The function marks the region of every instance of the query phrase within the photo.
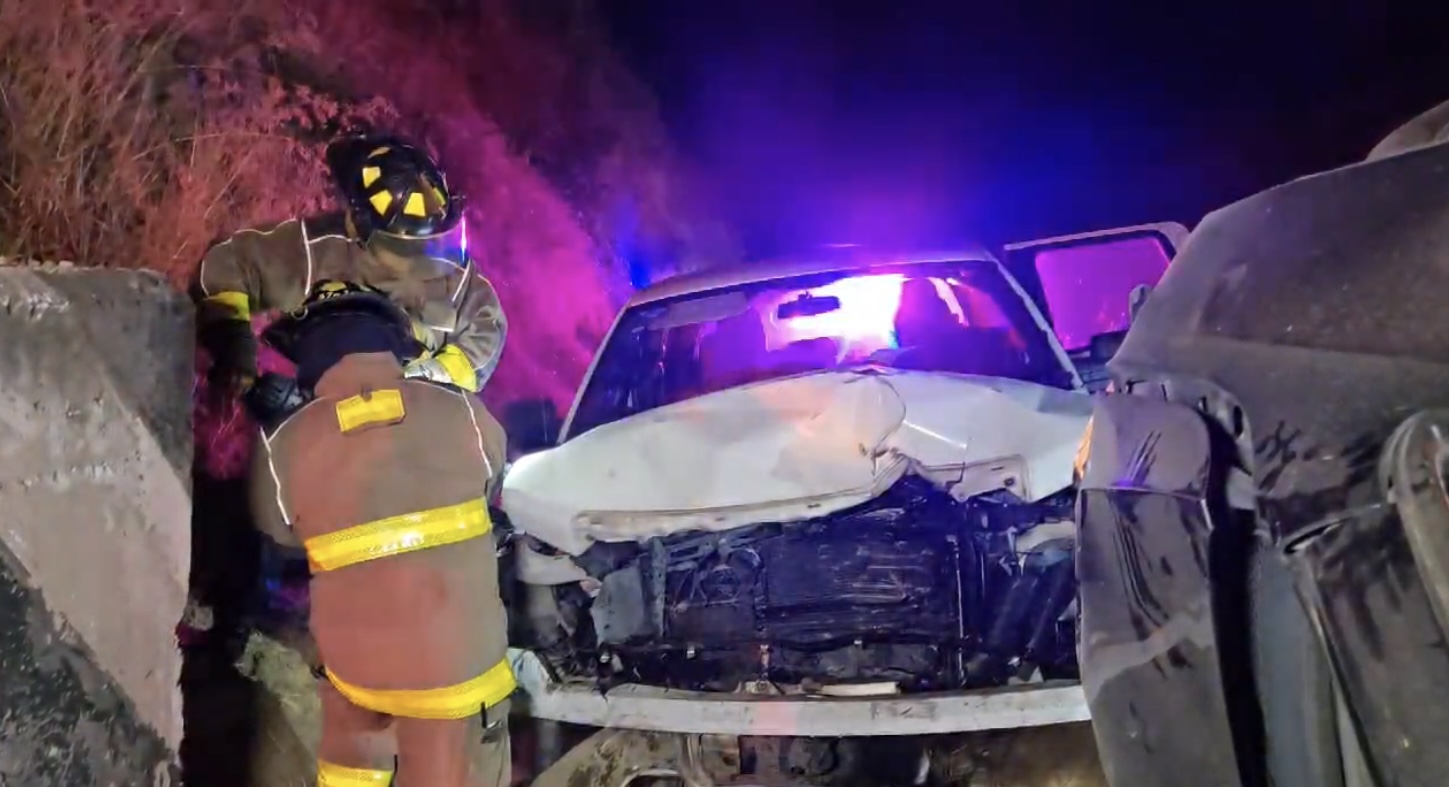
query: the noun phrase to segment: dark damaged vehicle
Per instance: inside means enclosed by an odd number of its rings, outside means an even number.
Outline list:
[[[1145,305],[1110,366],[1114,392],[1097,399],[1081,482],[1078,572],[1081,584],[1082,675],[1105,768],[1114,785],[1333,787],[1428,787],[1449,782],[1449,489],[1449,322],[1438,317],[1449,289],[1449,145],[1443,143],[1447,104],[1396,132],[1367,161],[1293,181],[1221,209],[1201,222]]]
[[[678,277],[641,292],[625,307],[595,360],[555,447],[516,459],[505,480],[500,504],[517,533],[516,668],[533,717],[651,733],[597,748],[629,768],[672,773],[687,784],[957,784],[947,759],[956,734],[1084,722],[1088,709],[1078,681],[1073,468],[1108,351],[1126,324],[1130,290],[1157,280],[1185,230],[1177,225],[1154,225],[1007,247],[1000,256],[981,248],[901,255],[846,246],[805,258]],[[585,781],[617,787],[628,781],[610,765],[591,771]]]

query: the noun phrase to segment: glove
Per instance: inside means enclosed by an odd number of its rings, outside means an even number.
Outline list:
[[[453,345],[448,345],[435,352],[412,361],[404,369],[405,377],[422,379],[459,388],[475,394],[478,390],[478,379],[472,363],[463,352]]]
[[[436,358],[429,357],[418,359],[408,364],[404,371],[405,378],[414,379],[423,379],[433,382],[448,385],[454,385],[452,377],[443,363]]]
[[[221,319],[205,327],[198,339],[211,356],[212,365],[208,373],[208,380],[214,391],[239,396],[245,393],[257,377],[257,342],[249,322],[235,319]]]
[[[243,395],[243,403],[254,421],[267,429],[283,420],[306,402],[307,398],[297,385],[295,379],[275,373],[266,373],[259,376],[255,382]]]

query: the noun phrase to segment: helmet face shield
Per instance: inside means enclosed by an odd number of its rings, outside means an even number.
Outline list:
[[[413,267],[423,264],[433,267],[432,273],[440,277],[456,273],[468,265],[468,257],[463,226],[460,221],[456,226],[445,232],[426,237],[406,237],[383,231],[374,232],[366,241],[367,248],[375,254],[385,259],[389,257],[405,260]]]

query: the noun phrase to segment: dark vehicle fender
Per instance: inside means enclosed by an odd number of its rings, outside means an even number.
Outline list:
[[[1107,396],[1096,399],[1089,449],[1078,504],[1078,570],[1081,610],[1080,664],[1104,767],[1113,785],[1184,784],[1183,774],[1192,774],[1191,784],[1240,785],[1230,697],[1225,689],[1213,581],[1213,540],[1225,537],[1214,520],[1212,442],[1205,420],[1195,410],[1165,401],[1132,396]],[[1185,719],[1191,719],[1191,735],[1182,735]]]
[[[1251,479],[1256,520],[1279,559],[1286,562],[1330,662],[1377,782],[1387,785],[1442,785],[1449,766],[1449,651],[1401,513],[1381,471],[1391,434],[1415,413],[1449,404],[1449,320],[1440,318],[1449,283],[1449,145],[1437,145],[1296,180],[1218,210],[1199,225],[1143,308],[1111,366],[1115,388],[1135,398],[1159,398],[1197,409],[1232,441],[1236,462]],[[1255,655],[1260,664],[1278,653],[1271,647]]]

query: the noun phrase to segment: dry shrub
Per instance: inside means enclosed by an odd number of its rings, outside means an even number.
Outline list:
[[[345,104],[256,68],[263,47],[245,43],[247,15],[239,7],[229,26],[207,30],[187,3],[90,3],[85,0],[0,0],[0,184],[0,247],[9,255],[72,260],[88,265],[154,268],[184,283],[209,243],[229,230],[320,207],[324,196],[317,148],[305,138],[331,125],[389,119],[388,107],[376,101]]]
[[[0,0],[0,254],[162,270],[183,285],[209,243],[237,229],[329,207],[319,149],[335,133],[365,124],[418,134],[443,155],[454,180],[470,196],[469,225],[473,249],[502,297],[513,328],[502,365],[487,393],[491,403],[543,396],[564,407],[627,286],[625,267],[642,255],[659,271],[730,258],[734,248],[713,223],[702,221],[647,94],[616,64],[583,3],[541,0],[456,3],[422,0],[363,3],[340,0]]]

